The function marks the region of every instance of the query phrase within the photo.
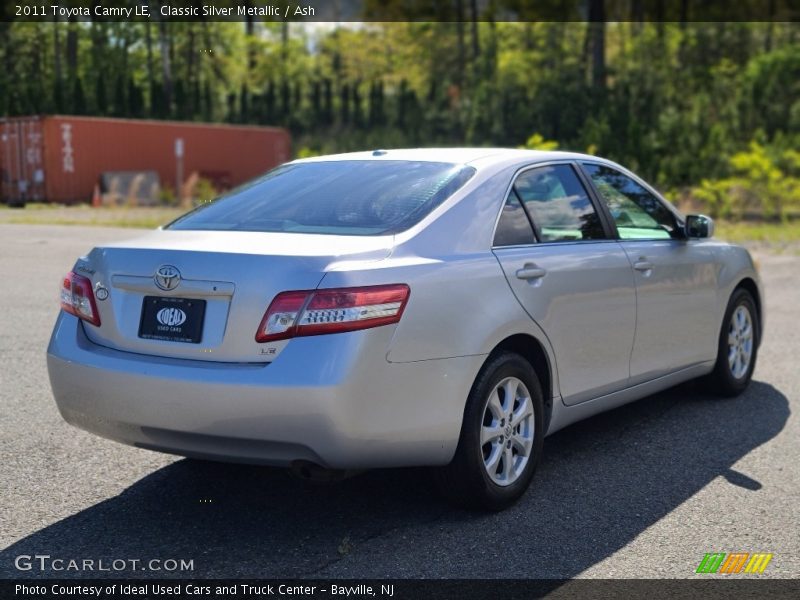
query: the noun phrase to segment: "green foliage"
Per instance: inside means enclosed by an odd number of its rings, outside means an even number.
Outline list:
[[[201,177],[195,182],[192,195],[194,204],[198,204],[210,202],[216,198],[219,194],[214,185],[210,180]]]
[[[727,179],[723,180],[715,180],[703,179],[699,185],[691,190],[692,199],[698,201],[710,215],[715,218],[730,218],[734,216],[734,211],[737,218],[741,217],[741,212],[738,206],[734,205],[733,185],[731,181]]]
[[[800,49],[794,44],[785,48],[755,56],[745,67],[741,82],[742,98],[745,109],[745,116],[749,126],[763,129],[769,137],[789,127],[797,132],[800,127],[800,65]]]
[[[162,205],[169,206],[178,206],[178,199],[173,188],[169,185],[165,185],[160,188],[159,193],[159,200]]]
[[[543,136],[539,133],[535,133],[526,140],[524,145],[519,146],[519,148],[533,150],[542,150],[546,151],[558,149],[558,142],[550,140],[545,140]]]
[[[733,175],[725,178],[714,180],[704,179],[699,186],[692,190],[693,197],[708,207],[712,216],[737,219],[747,215],[761,215],[786,221],[790,215],[800,211],[800,153],[793,149],[777,152],[754,141],[749,144],[748,150],[736,153],[728,159]]]
[[[297,158],[309,158],[321,155],[320,153],[311,148],[306,146],[302,146],[296,153]]]

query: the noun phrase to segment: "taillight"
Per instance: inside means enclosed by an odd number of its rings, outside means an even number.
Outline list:
[[[410,293],[409,287],[403,284],[364,287],[282,292],[273,299],[263,318],[256,334],[256,342],[267,342],[297,337],[360,330],[398,322],[401,317]]]
[[[100,320],[90,279],[72,272],[71,272],[64,278],[61,290],[61,306],[63,310],[80,318],[96,326],[100,326]]]
[[[308,299],[311,292],[304,292],[282,292],[275,297],[266,312],[256,334],[256,342],[266,342],[293,337],[298,315]]]

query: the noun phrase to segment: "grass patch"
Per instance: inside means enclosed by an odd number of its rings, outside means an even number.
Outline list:
[[[735,243],[760,242],[780,245],[800,242],[800,220],[786,223],[742,222],[735,222],[715,221],[715,237]]]
[[[28,225],[72,225],[141,228],[152,229],[170,222],[185,212],[185,209],[170,207],[102,207],[94,208],[86,205],[66,206],[39,204],[31,204],[22,209],[8,209],[0,210],[0,223]]]

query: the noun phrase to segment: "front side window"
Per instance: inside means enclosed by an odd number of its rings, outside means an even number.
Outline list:
[[[601,239],[606,238],[599,216],[571,165],[553,165],[535,168],[524,172],[515,181],[512,193],[524,204],[536,229],[537,236],[541,242],[571,241]]]
[[[416,224],[465,184],[476,173],[474,168],[456,164],[420,161],[397,161],[344,160],[298,163],[281,166],[172,222],[167,228],[177,230],[212,230],[361,235],[382,235],[398,233]]]
[[[667,239],[680,236],[675,217],[656,196],[629,177],[612,168],[594,164],[583,164],[585,168],[607,205],[615,222],[621,239]]]

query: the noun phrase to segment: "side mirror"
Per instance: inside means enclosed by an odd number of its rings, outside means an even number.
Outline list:
[[[714,225],[713,221],[710,217],[703,215],[689,215],[686,217],[685,228],[685,233],[688,238],[709,238],[713,236],[714,232]]]

